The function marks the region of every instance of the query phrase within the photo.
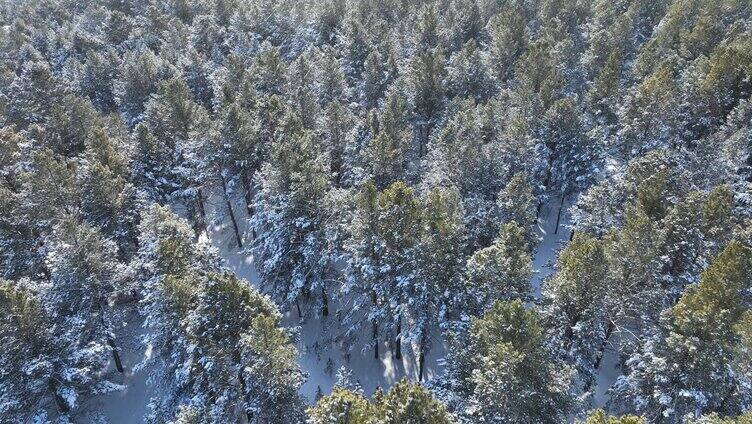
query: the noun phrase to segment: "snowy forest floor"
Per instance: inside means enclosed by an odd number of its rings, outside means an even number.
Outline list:
[[[346,359],[333,337],[338,329],[336,305],[330,305],[331,312],[328,317],[315,316],[299,318],[294,308],[284,312],[284,324],[290,327],[300,327],[300,337],[297,345],[301,367],[308,377],[300,392],[312,403],[318,392],[325,394],[330,392],[335,382],[337,370],[343,365],[352,371],[353,378],[359,382],[367,394],[372,394],[378,386],[385,389],[402,378],[417,379],[417,364],[409,346],[403,346],[402,360],[395,360],[385,341],[380,347],[380,358],[376,360],[371,349],[364,351],[357,345]],[[146,382],[150,374],[149,368],[134,372],[134,366],[150,353],[148,347],[135,343],[120,347],[126,373],[119,375],[112,370],[113,380],[126,386],[125,390],[104,395],[86,405],[84,422],[122,424],[142,422],[153,390]],[[573,199],[563,199],[559,196],[553,196],[541,206],[538,221],[538,232],[541,239],[534,256],[533,296],[539,300],[543,281],[552,273],[558,250],[569,240],[570,234],[568,209]],[[251,254],[237,246],[229,218],[222,211],[220,199],[212,198],[207,203],[207,212],[211,215],[207,236],[231,270],[257,287],[260,283]],[[607,400],[606,391],[619,375],[616,368],[617,354],[607,349],[599,374],[594,401],[596,406],[603,406]],[[438,375],[441,370],[440,359],[444,356],[445,348],[441,343],[434,343],[426,362],[426,380]],[[123,319],[122,335],[143,335],[140,318],[135,314]],[[247,220],[245,207],[238,202],[232,205],[242,232]]]

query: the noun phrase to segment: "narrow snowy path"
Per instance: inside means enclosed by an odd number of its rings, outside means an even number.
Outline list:
[[[535,272],[532,281],[533,293],[536,299],[540,299],[542,285],[546,277],[553,273],[557,253],[571,238],[570,217],[568,211],[575,199],[569,198],[553,197],[541,207],[538,222],[538,235],[542,238],[535,252],[533,265]],[[599,368],[594,390],[593,407],[605,407],[609,399],[607,391],[615,382],[620,373],[618,366],[619,356],[617,351],[609,346],[605,352]]]
[[[562,196],[554,196],[543,204],[538,215],[538,222],[537,233],[541,240],[536,249],[533,260],[533,266],[535,273],[531,281],[534,297],[540,300],[542,284],[546,277],[553,273],[557,253],[570,238],[571,232],[569,225],[570,221],[568,210],[571,204],[570,199],[566,198],[562,201]]]

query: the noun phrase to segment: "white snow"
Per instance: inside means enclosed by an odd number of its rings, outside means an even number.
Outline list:
[[[143,332],[140,316],[134,314],[128,317],[120,333],[124,335],[136,335],[130,338],[132,343],[122,343],[118,346],[125,373],[121,374],[117,373],[111,360],[106,372],[114,382],[124,385],[124,390],[111,392],[92,400],[82,407],[82,422],[97,422],[98,417],[103,416],[110,424],[126,424],[143,422],[143,417],[147,413],[149,400],[152,395],[152,387],[145,383],[150,374],[148,368],[135,371],[134,367],[143,361],[144,357],[149,354],[149,349],[145,348],[139,341]],[[123,341],[129,337],[121,337]]]
[[[538,217],[538,236],[542,238],[535,251],[533,262],[534,275],[531,282],[535,299],[540,299],[543,280],[552,273],[557,253],[569,239],[571,232],[569,225],[570,221],[568,210],[573,199],[565,198],[563,202],[561,196],[550,198],[541,208]]]

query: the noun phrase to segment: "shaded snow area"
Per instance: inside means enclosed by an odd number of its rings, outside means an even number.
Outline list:
[[[353,371],[353,378],[359,382],[367,394],[372,394],[379,387],[386,388],[405,376],[413,380],[417,379],[417,363],[408,343],[403,344],[402,360],[395,359],[385,340],[379,347],[379,360],[375,359],[373,349],[362,350],[362,345],[354,347],[346,354],[334,338],[340,331],[336,310],[338,305],[331,303],[329,317],[319,315],[299,317],[295,308],[285,312],[284,324],[290,328],[298,329],[299,337],[297,344],[300,365],[308,377],[300,392],[312,403],[318,393],[329,394],[335,382],[337,371],[342,365]],[[124,391],[109,394],[93,401],[85,408],[90,411],[83,422],[97,422],[100,417],[113,424],[143,422],[143,416],[148,410],[148,402],[153,390],[147,383],[150,372],[146,369],[134,374],[133,367],[149,353],[147,347],[133,341],[133,345],[120,347],[126,373],[121,375],[112,370],[108,372],[114,375],[113,380],[126,386]],[[538,230],[541,239],[534,256],[533,294],[536,299],[540,298],[542,281],[552,273],[557,252],[570,238],[569,219],[567,210],[573,199],[553,197],[540,207]],[[228,268],[258,288],[260,283],[252,254],[238,247],[230,221],[221,211],[219,199],[213,198],[205,205],[212,218],[207,235],[225,261]],[[607,399],[606,391],[619,373],[615,368],[617,354],[609,350],[603,360],[595,397],[596,405],[603,405]],[[425,378],[430,379],[441,372],[440,360],[446,353],[437,330],[431,351],[427,357]],[[140,319],[134,315],[123,323],[123,336],[130,334],[141,335]],[[233,205],[238,223],[243,231],[247,221],[246,208],[239,202]],[[307,308],[315,312],[317,308]]]
[[[541,206],[538,215],[537,234],[540,238],[540,242],[535,251],[533,261],[534,274],[532,280],[533,295],[536,300],[540,299],[542,285],[546,277],[553,274],[557,253],[570,238],[571,232],[568,210],[572,199],[559,197],[551,198]]]
[[[140,336],[143,335],[142,320],[136,313],[124,318],[120,331],[116,334],[118,340],[124,341],[117,344],[124,370],[123,375],[117,372],[111,359],[107,372],[113,382],[121,384],[126,387],[122,390],[109,393],[91,401],[83,407],[82,422],[121,424],[140,423],[144,421],[143,417],[148,411],[148,403],[153,394],[153,387],[146,383],[150,373],[148,368],[135,371],[135,366],[144,360],[149,351],[140,341]]]
[[[613,346],[618,346],[618,342],[612,342],[606,348],[601,362],[598,371],[593,399],[593,406],[596,407],[604,408],[610,399],[610,397],[607,391],[616,381],[621,374],[621,370],[619,367],[619,353]],[[619,337],[615,336],[612,338],[616,339]]]
[[[301,368],[308,377],[300,392],[313,403],[318,392],[325,394],[330,393],[336,380],[336,372],[342,365],[353,371],[353,377],[359,382],[366,393],[371,395],[377,387],[386,388],[404,377],[417,381],[418,371],[417,361],[411,350],[409,344],[403,343],[402,358],[398,360],[393,357],[385,340],[379,345],[380,358],[375,360],[373,348],[363,351],[361,346],[355,346],[346,353],[333,338],[341,332],[337,315],[338,304],[330,302],[330,314],[326,318],[320,315],[315,307],[308,308],[310,316],[299,317],[295,307],[283,312],[285,317],[284,323],[287,327],[299,329],[299,339],[296,345],[299,352],[299,361]],[[260,289],[260,283],[251,254],[238,247],[230,220],[215,212],[220,204],[218,200],[211,199],[206,211],[216,218],[211,226],[208,236],[226,262],[227,266],[238,276],[247,280],[256,287]],[[437,361],[444,356],[444,345],[435,341],[426,360],[425,379],[430,379],[441,371]],[[235,203],[233,208],[242,234],[247,221],[246,207],[239,203]],[[434,340],[440,340],[439,334],[435,334]]]

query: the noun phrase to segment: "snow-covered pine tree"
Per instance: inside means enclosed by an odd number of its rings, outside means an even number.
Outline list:
[[[454,369],[461,371],[454,376],[462,380],[454,383],[460,401],[455,412],[468,422],[484,421],[491,423],[514,422],[559,422],[567,416],[574,404],[569,392],[572,370],[563,362],[555,359],[546,349],[537,312],[524,307],[520,300],[506,302],[498,301],[480,318],[473,318],[470,325],[468,342],[463,353],[447,364],[448,372]]]
[[[205,197],[202,191],[205,176],[200,172],[201,162],[205,159],[197,154],[208,138],[209,120],[206,110],[194,100],[193,95],[182,76],[177,75],[160,83],[156,92],[145,105],[144,120],[157,145],[155,151],[163,154],[155,158],[146,156],[147,163],[155,160],[159,164],[157,169],[163,172],[152,177],[156,183],[156,198],[151,200],[162,202],[175,199],[185,204],[188,210],[188,215],[196,233],[200,234],[207,226],[204,205]]]
[[[582,391],[588,392],[594,385],[609,337],[613,331],[612,315],[607,302],[610,295],[608,279],[608,266],[606,262],[603,241],[585,234],[578,233],[558,256],[556,274],[550,279],[546,280],[542,289],[544,302],[543,314],[546,326],[547,342],[553,352],[568,362],[574,364],[578,372]]]
[[[462,101],[457,106],[457,111],[449,117],[442,129],[435,134],[428,147],[428,152],[423,162],[422,186],[427,190],[434,186],[453,186],[458,189],[466,209],[465,224],[468,231],[469,247],[476,248],[488,246],[498,231],[498,222],[495,218],[495,195],[502,188],[507,166],[496,150],[497,144],[483,139],[480,115],[484,109],[475,106],[473,101]]]
[[[465,268],[464,282],[467,299],[466,303],[469,308],[463,312],[473,315],[480,315],[497,300],[526,299],[531,290],[530,281],[533,273],[532,262],[524,230],[514,221],[502,225],[498,236],[490,246],[476,251],[467,261]]]
[[[400,90],[394,89],[387,94],[382,110],[371,129],[373,132],[370,142],[366,148],[364,157],[366,165],[369,169],[371,178],[381,191],[395,181],[405,180],[410,157],[411,140],[409,131],[407,127],[408,119],[406,102]]]
[[[630,415],[625,415],[617,417],[608,415],[603,409],[597,409],[589,412],[585,420],[577,422],[581,424],[645,424],[645,420],[641,417]]]
[[[332,209],[327,207],[326,197],[331,189],[331,173],[327,157],[315,140],[311,133],[303,128],[302,123],[292,111],[288,111],[271,148],[271,158],[257,175],[254,209],[256,213],[250,218],[250,226],[257,236],[252,247],[256,255],[256,262],[263,285],[275,301],[285,308],[295,305],[302,318],[303,303],[315,299],[322,313],[328,313],[329,284],[333,257],[336,253],[326,238],[327,225],[332,219]]]
[[[618,379],[613,388],[618,404],[642,414],[650,421],[665,423],[679,423],[686,414],[697,416],[713,412],[734,416],[745,411],[744,400],[750,395],[730,366],[733,362],[734,348],[738,342],[733,327],[741,321],[746,308],[743,292],[749,290],[750,272],[752,268],[752,248],[738,241],[733,241],[714,259],[697,284],[690,287],[676,304],[662,315],[659,331],[644,341],[637,351],[626,360],[626,374]]]
[[[514,223],[523,231],[524,239],[528,246],[530,252],[538,241],[535,227],[537,222],[536,213],[536,206],[533,187],[525,174],[518,172],[509,179],[503,189],[499,191],[497,198],[496,205],[498,209],[499,220],[504,223]]]
[[[417,423],[434,424],[448,424],[454,422],[442,404],[433,398],[430,392],[418,385],[402,379],[391,387],[387,394],[377,391],[370,403],[362,394],[340,387],[335,387],[332,393],[320,399],[313,407],[308,410],[309,422],[316,424],[364,424],[368,423],[379,424]]]
[[[379,354],[378,347],[383,338],[389,341],[393,353],[397,358],[401,358],[403,320],[407,291],[419,278],[417,250],[420,236],[420,202],[412,189],[402,182],[396,182],[380,193],[373,183],[365,182],[357,199],[357,205],[351,232],[354,236],[346,248],[350,257],[347,272],[346,292],[351,294],[353,303],[349,310],[346,320],[351,327],[346,330],[345,338],[356,337],[365,328],[369,328],[371,336],[369,345],[375,348],[375,357]]]
[[[335,387],[330,394],[323,397],[317,401],[315,405],[307,410],[308,419],[311,424],[366,424],[374,418],[374,406],[360,393],[354,392],[342,387]]]
[[[150,48],[143,48],[139,50],[131,50],[126,53],[117,74],[117,80],[113,81],[115,100],[126,123],[130,126],[134,125],[142,120],[146,105],[151,95],[157,93],[160,83],[171,76],[174,71],[167,62],[158,56]]]
[[[461,276],[464,263],[464,230],[462,205],[457,189],[436,187],[424,195],[422,201],[422,213],[420,219],[420,231],[417,249],[417,278],[410,284],[405,284],[401,289],[405,292],[406,340],[412,343],[414,355],[418,360],[418,382],[423,380],[426,358],[432,346],[434,335],[439,329],[440,325],[451,316],[458,316],[460,307],[463,300],[458,293],[462,283]]]
[[[191,231],[186,223],[164,208],[157,206],[149,211],[143,220],[140,256],[142,269],[145,273],[143,310],[150,333],[147,341],[154,347],[159,373],[151,382],[160,386],[159,395],[152,400],[151,422],[172,421],[186,406],[211,422],[235,422],[243,417],[252,423],[303,423],[302,402],[297,392],[304,379],[296,362],[297,353],[292,344],[292,334],[280,327],[281,316],[272,302],[225,269],[213,252],[205,245],[194,245]]]
[[[102,344],[90,339],[76,337],[60,318],[59,310],[50,315],[40,301],[40,295],[34,288],[37,284],[28,279],[12,282],[2,280],[0,284],[0,305],[4,312],[0,320],[0,340],[4,347],[0,353],[1,376],[3,382],[0,386],[0,414],[10,422],[45,422],[51,419],[49,412],[57,411],[51,416],[63,420],[72,419],[81,403],[95,394],[105,393],[119,387],[102,378],[101,372],[107,361],[107,348]]]

